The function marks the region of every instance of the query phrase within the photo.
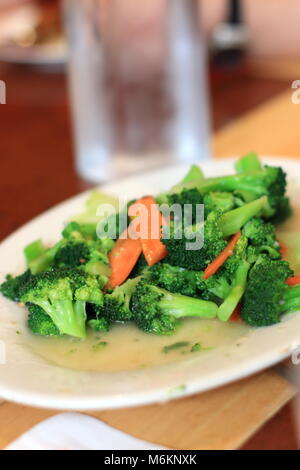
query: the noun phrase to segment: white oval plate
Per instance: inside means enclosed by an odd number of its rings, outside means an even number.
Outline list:
[[[121,372],[84,372],[65,369],[52,364],[41,358],[23,344],[21,336],[16,335],[16,330],[24,328],[24,312],[20,307],[0,296],[0,348],[6,352],[6,362],[0,366],[0,398],[35,406],[59,409],[78,409],[83,410],[113,408],[138,405],[154,402],[161,402],[169,399],[202,391],[236,380],[270,366],[288,356],[300,343],[300,312],[285,317],[280,324],[265,328],[251,330],[237,348],[235,344],[221,346],[205,353],[174,363],[157,367]],[[12,273],[19,271],[23,266],[22,248],[34,239],[41,237],[46,241],[53,242],[59,237],[63,222],[82,210],[87,193],[83,193],[55,207],[32,221],[7,238],[0,246],[0,260],[1,282],[7,272]],[[184,165],[166,168],[110,184],[100,189],[129,199],[149,193],[155,194],[168,188],[182,177],[188,168]],[[289,181],[289,192],[293,200],[299,200],[300,165],[295,160],[283,159],[266,159],[267,163],[282,165],[288,173]],[[209,162],[202,165],[206,175],[220,175],[233,172],[233,160],[227,160]]]

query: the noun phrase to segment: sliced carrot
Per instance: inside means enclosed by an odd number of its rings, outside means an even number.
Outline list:
[[[293,286],[299,284],[300,284],[300,276],[293,276],[295,277],[291,277],[286,280],[286,284],[290,285],[288,286]]]
[[[162,232],[161,228],[165,223],[164,219],[157,207],[155,200],[150,196],[146,196],[136,201],[130,208],[133,212],[136,208],[136,213],[140,218],[144,215],[138,213],[139,207],[138,205],[142,205],[146,208],[147,220],[147,233],[140,233],[140,242],[144,256],[149,266],[152,266],[167,256],[167,251],[165,245],[161,241]]]
[[[136,263],[138,259],[141,254],[142,250],[141,244],[139,239],[135,240],[128,237],[128,229],[126,229],[121,236],[116,242],[112,250],[108,255],[110,264],[111,271],[111,275],[109,281],[109,286],[113,288],[121,284],[126,280]]]
[[[243,321],[240,314],[241,312],[241,303],[239,303],[236,307],[231,316],[230,317],[230,321],[237,323],[243,323]]]
[[[279,243],[280,252],[283,259],[286,256],[287,252],[287,247],[284,243],[280,242]]]
[[[211,276],[222,266],[229,256],[231,256],[237,243],[241,236],[241,232],[237,232],[236,234],[231,237],[225,249],[208,265],[204,272],[203,277],[205,280],[209,278]]]

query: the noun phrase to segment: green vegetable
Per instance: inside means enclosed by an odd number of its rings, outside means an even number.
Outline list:
[[[163,288],[173,293],[178,293],[193,297],[198,297],[200,293],[199,286],[201,284],[203,277],[203,273],[198,271],[192,271],[179,267],[170,265],[166,263],[157,263],[148,270],[146,276],[151,283]]]
[[[293,273],[286,261],[278,260],[272,260],[266,256],[261,256],[252,268],[250,272],[246,289],[242,304],[241,316],[245,322],[253,326],[264,326],[271,325],[280,321],[280,318],[283,313],[291,308],[291,304],[288,304],[294,291],[292,287],[287,286],[285,282],[287,278],[291,277]],[[300,307],[299,298],[296,297],[294,301],[295,310]]]
[[[248,239],[250,248],[249,255],[252,260],[256,260],[260,253],[264,253],[268,254],[271,258],[276,259],[281,258],[280,247],[276,237],[274,224],[264,222],[262,219],[256,218],[252,218],[243,228],[243,233]]]
[[[192,346],[191,351],[192,352],[196,352],[202,350],[202,347],[200,343],[196,343]]]
[[[128,321],[132,319],[132,313],[130,305],[132,295],[136,286],[140,279],[139,277],[133,279],[129,279],[124,283],[122,285],[115,288],[112,293],[105,294],[104,298],[103,305],[99,306],[95,306],[95,310],[97,318],[105,318],[110,321],[117,322],[123,322]]]
[[[227,245],[225,238],[237,232],[253,217],[260,214],[267,205],[267,200],[265,196],[241,207],[225,213],[219,211],[211,212],[208,216],[204,224],[200,223],[191,227],[179,227],[173,222],[170,227],[164,227],[162,242],[166,245],[168,254],[166,260],[169,264],[192,270],[202,270],[216,258]],[[187,249],[188,244],[194,239],[190,237],[198,233],[199,239],[202,232],[204,243],[202,247],[198,249]]]
[[[222,192],[212,192],[205,194],[203,200],[205,211],[205,218],[210,212],[214,211],[219,210],[223,212],[227,212],[235,208],[236,202],[235,198],[233,193],[227,192]]]
[[[212,302],[181,295],[182,294],[173,294],[156,286],[151,285],[145,280],[141,280],[136,287],[131,299],[131,307],[134,321],[136,322],[137,326],[145,331],[157,334],[171,334],[179,325],[178,319],[185,317],[214,318],[217,312],[217,305]]]
[[[100,342],[99,342],[93,345],[92,348],[95,351],[99,351],[104,349],[108,344],[107,342],[102,341]]]
[[[260,171],[262,170],[262,166],[256,153],[249,153],[243,157],[238,160],[235,165],[235,168],[238,173],[240,173],[252,171]]]
[[[37,305],[28,303],[27,306],[29,312],[28,321],[28,327],[31,331],[33,333],[37,335],[48,336],[58,336],[61,334],[58,328],[55,324],[51,318],[42,308]]]
[[[189,346],[190,343],[186,341],[179,341],[181,342],[172,343],[174,344],[167,345],[162,348],[162,352],[164,353],[168,353],[171,351],[179,349],[185,347]]]
[[[22,274],[15,277],[11,275],[7,275],[5,281],[1,284],[0,289],[1,292],[3,296],[7,297],[9,299],[17,302],[20,301],[20,295],[21,297],[20,290],[22,289],[23,285],[27,283],[30,279],[32,275],[30,271],[28,270],[23,273]]]
[[[86,334],[86,306],[87,302],[99,305],[103,303],[103,296],[96,277],[89,276],[78,270],[52,270],[32,276],[26,284],[22,286],[21,292],[21,302],[28,303],[36,305],[42,308],[45,313],[49,315],[53,322],[61,333],[77,337],[84,338]]]

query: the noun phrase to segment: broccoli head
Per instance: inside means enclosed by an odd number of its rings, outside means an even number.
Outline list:
[[[157,263],[148,270],[146,274],[147,279],[153,284],[163,288],[170,292],[194,297],[198,297],[200,293],[199,287],[201,284],[203,273],[197,271],[193,271],[166,263]]]
[[[131,307],[133,314],[133,318],[138,327],[147,332],[155,333],[159,335],[170,334],[178,327],[180,318],[185,317],[214,318],[217,312],[217,305],[212,302],[181,295],[171,293],[166,290],[150,284],[147,280],[141,280],[137,285],[131,300]]]
[[[234,193],[217,191],[215,192],[210,192],[204,195],[203,201],[204,205],[204,211],[206,218],[209,213],[217,210],[221,210],[223,212],[227,212],[235,208],[235,198],[233,194]]]
[[[279,217],[286,217],[290,212],[288,200],[285,195],[286,185],[286,173],[279,167],[265,166],[260,169],[252,171],[243,171],[239,173],[220,177],[208,178],[196,184],[193,182],[188,183],[186,189],[196,187],[201,194],[205,194],[216,191],[235,192],[242,194],[247,194],[247,203],[264,195],[268,197],[269,205],[269,210],[265,212],[264,217],[277,219]]]
[[[6,276],[6,280],[2,283],[0,287],[0,291],[3,295],[11,300],[16,301],[20,301],[20,295],[21,297],[20,291],[25,284],[29,281],[32,275],[30,271],[31,270],[26,270],[25,272],[20,275],[13,277],[12,275],[8,275]]]
[[[134,290],[140,279],[140,277],[136,277],[138,278],[129,279],[124,283],[122,285],[118,286],[110,293],[105,294],[103,304],[104,305],[95,307],[97,318],[105,318],[113,322],[123,322],[128,321],[132,319],[132,313],[130,305],[132,295]]]
[[[286,261],[278,260],[272,260],[265,255],[260,257],[250,271],[248,281],[243,300],[242,305],[241,315],[245,322],[253,326],[266,326],[279,322],[280,317],[285,310],[283,302],[285,296],[289,289],[285,282],[293,273]]]
[[[46,314],[50,316],[60,333],[83,338],[86,334],[86,303],[93,303],[99,305],[103,303],[103,296],[97,278],[90,276],[79,270],[65,270],[54,269],[32,276],[29,280],[22,288],[20,293],[22,302],[36,305],[42,308]]]
[[[58,328],[55,324],[51,318],[42,308],[35,304],[28,303],[27,306],[29,312],[28,321],[27,319],[28,324],[28,328],[30,329],[33,334],[44,336],[58,336],[61,334]]]
[[[164,227],[162,241],[166,246],[168,254],[165,261],[171,265],[193,270],[202,270],[225,248],[226,242],[223,237],[223,234],[219,224],[220,216],[219,212],[210,213],[204,224],[198,224],[192,227],[181,227],[173,221],[168,228]],[[202,248],[196,249],[188,249],[188,245],[193,241],[193,233],[203,237],[203,244]]]
[[[279,244],[276,238],[275,229],[274,225],[270,223],[265,222],[261,219],[257,218],[253,218],[244,226],[243,231],[244,236],[248,237],[249,245],[249,257],[256,260],[260,253],[265,253],[269,255],[272,259],[278,259],[281,257],[280,248]]]

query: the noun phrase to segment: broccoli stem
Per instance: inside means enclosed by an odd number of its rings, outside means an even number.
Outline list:
[[[232,288],[228,296],[220,306],[217,313],[218,318],[222,321],[228,321],[234,310],[238,304],[244,293],[246,288],[247,282],[247,277],[250,266],[249,262],[243,261],[238,267],[235,274],[235,279],[234,277]]]
[[[263,181],[264,176],[263,171],[255,171],[247,173],[241,173],[232,175],[228,175],[220,177],[208,178],[204,180],[199,183],[192,181],[184,186],[187,188],[191,188],[196,187],[203,194],[213,191],[227,191],[231,192],[237,190],[248,191],[258,197],[265,193],[265,185]]]
[[[264,209],[268,207],[268,201],[266,195],[260,198],[242,206],[236,209],[230,211],[226,213],[221,216],[220,224],[222,232],[224,237],[227,237],[238,232],[241,228],[244,225],[252,218],[260,214]]]
[[[284,297],[284,301],[282,305],[282,311],[285,312],[295,312],[295,311],[300,309],[300,285],[298,285],[294,287],[288,287],[285,292]]]
[[[256,153],[250,153],[239,159],[235,165],[235,169],[236,169],[238,173],[246,172],[251,171],[259,171],[263,168]]]
[[[214,318],[216,317],[218,306],[212,302],[194,298],[181,295],[182,294],[171,294],[166,291],[164,291],[165,294],[159,302],[159,306],[165,314],[170,315],[176,318],[187,317],[193,317]]]
[[[41,240],[36,240],[24,248],[24,252],[25,258],[28,266],[29,268],[29,264],[43,253],[44,253],[45,249]]]
[[[199,182],[204,180],[204,176],[202,171],[199,166],[193,165],[192,165],[189,170],[188,172],[178,185],[180,185],[194,181],[195,181]]]
[[[82,301],[78,301],[74,302],[71,300],[52,301],[51,303],[46,300],[39,300],[35,303],[40,306],[51,318],[61,333],[81,338],[86,338],[86,309],[85,311],[86,302]]]
[[[46,270],[50,267],[53,261],[53,256],[51,250],[47,250],[36,258],[28,263],[28,267],[33,275],[37,274]]]

